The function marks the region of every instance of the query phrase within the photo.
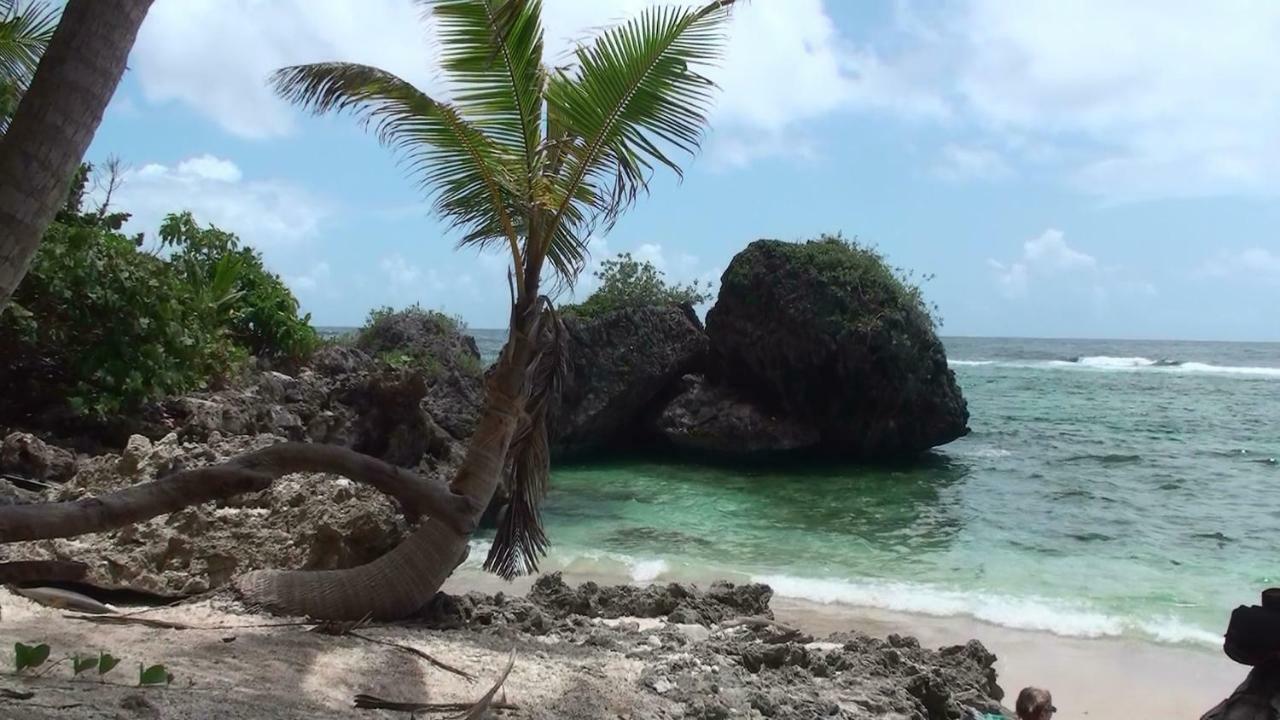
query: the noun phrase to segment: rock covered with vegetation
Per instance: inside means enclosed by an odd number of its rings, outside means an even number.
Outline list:
[[[707,316],[707,330],[714,355],[712,373],[721,382],[746,394],[770,414],[811,426],[818,440],[810,449],[825,454],[868,459],[910,456],[967,434],[968,408],[946,359],[930,310],[910,278],[890,267],[877,251],[833,235],[805,243],[762,240],[753,243],[735,257],[723,275],[718,300]]]

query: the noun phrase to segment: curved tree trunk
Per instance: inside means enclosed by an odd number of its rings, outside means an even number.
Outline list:
[[[437,518],[429,518],[396,548],[368,564],[341,570],[305,571],[256,570],[234,579],[234,586],[247,603],[285,614],[337,620],[380,619],[402,619],[421,609],[438,591],[466,555],[470,533],[460,532]],[[470,441],[464,461],[451,486],[454,491],[469,498],[474,507],[473,527],[496,492],[508,460],[508,451],[526,402],[528,367],[534,355],[535,321],[527,306],[513,313],[509,341],[487,384],[485,410]]]
[[[65,199],[68,188],[122,76],[136,34],[153,0],[68,0],[58,26],[32,80],[15,113],[9,129],[0,142],[0,313],[25,275],[46,228]]]

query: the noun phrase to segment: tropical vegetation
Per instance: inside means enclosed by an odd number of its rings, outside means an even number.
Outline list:
[[[16,0],[0,0],[0,135],[6,131],[15,108],[32,80],[37,66],[52,37],[57,24],[58,12],[52,3],[42,2],[20,2]]]
[[[50,398],[65,398],[73,413],[99,417],[134,411],[145,402],[211,384],[231,375],[250,354],[286,364],[301,363],[316,345],[316,334],[282,279],[266,270],[259,252],[240,246],[236,236],[211,226],[200,226],[189,213],[169,215],[161,227],[159,247],[145,250],[143,235],[128,235],[121,229],[130,216],[103,206],[86,208],[86,186],[92,168],[83,166],[65,204],[46,233],[30,271],[0,321],[0,383],[7,388],[6,416],[50,405]]]
[[[668,304],[700,305],[711,300],[710,283],[703,283],[695,280],[687,284],[669,283],[665,277],[665,273],[648,261],[635,260],[630,253],[620,253],[616,257],[602,261],[599,269],[593,273],[599,285],[582,303],[562,308],[562,312],[586,318],[593,318],[619,309]]]

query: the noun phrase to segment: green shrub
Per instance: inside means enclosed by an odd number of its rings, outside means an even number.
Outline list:
[[[215,286],[219,278],[227,277],[232,294],[227,300],[227,323],[234,341],[255,356],[296,366],[305,361],[318,346],[318,335],[310,323],[310,314],[299,316],[299,304],[289,289],[278,276],[266,270],[260,253],[250,248],[243,248],[235,235],[212,226],[200,227],[189,212],[168,215],[160,228],[159,234],[162,245],[171,250],[170,262],[186,275],[189,283],[196,288]]]
[[[234,236],[211,227],[200,229],[187,213],[168,217],[161,242],[171,251],[168,258],[141,250],[142,235],[127,236],[120,231],[128,214],[83,211],[86,165],[70,190],[67,204],[46,233],[30,269],[0,320],[0,386],[7,390],[2,414],[12,419],[47,410],[63,399],[75,413],[100,417],[135,409],[145,402],[217,383],[232,373],[252,352],[277,359],[301,359],[316,343],[314,330],[296,314],[297,303],[276,276],[265,271],[258,253],[240,248]]]
[[[785,253],[792,265],[804,275],[821,279],[806,296],[811,312],[832,322],[832,333],[851,327],[861,332],[874,332],[882,327],[917,325],[936,329],[939,323],[937,307],[925,300],[920,284],[932,279],[931,274],[917,278],[914,272],[890,265],[876,248],[838,234],[822,234],[818,239],[800,243],[769,241]],[[733,262],[724,277],[726,287],[750,282],[750,274],[763,272],[749,263]],[[861,301],[853,304],[848,303],[849,292],[857,294]]]
[[[601,268],[593,274],[600,282],[599,287],[581,304],[563,306],[562,312],[588,318],[592,318],[617,309],[670,304],[698,305],[711,299],[709,283],[703,286],[696,280],[687,285],[668,284],[663,273],[648,261],[637,261],[628,253],[622,253],[613,258],[602,262]]]

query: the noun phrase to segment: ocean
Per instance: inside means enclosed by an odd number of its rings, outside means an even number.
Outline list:
[[[555,466],[545,515],[553,547],[543,567],[644,581],[729,579],[768,582],[780,596],[941,616],[967,616],[999,625],[1084,637],[1125,636],[1166,643],[1218,646],[1232,607],[1257,600],[1258,591],[1280,580],[1280,344],[948,338],[947,353],[970,405],[972,434],[908,465],[875,467],[829,464],[784,465],[751,463],[709,466],[647,458]],[[487,358],[497,354],[502,332],[473,331]],[[478,564],[485,548],[476,549],[468,562]]]

